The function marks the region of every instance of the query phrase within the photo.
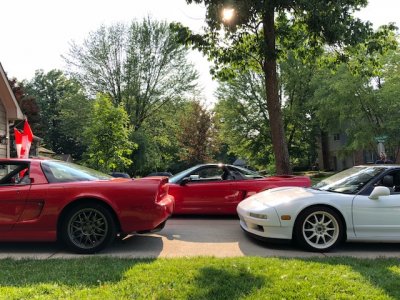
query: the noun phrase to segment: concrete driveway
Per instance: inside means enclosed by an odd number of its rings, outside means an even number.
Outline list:
[[[234,218],[187,217],[171,218],[164,229],[160,232],[155,234],[137,235],[122,241],[117,241],[110,247],[97,255],[131,258],[178,257],[200,256],[231,257],[249,256],[278,257],[317,257],[340,256],[352,256],[362,258],[393,257],[400,257],[400,244],[383,244],[347,243],[328,253],[315,253],[303,251],[290,244],[277,244],[261,242],[248,237],[240,228],[238,219]],[[82,256],[71,253],[56,243],[0,243],[0,258],[35,258],[39,259],[60,258],[74,258]]]

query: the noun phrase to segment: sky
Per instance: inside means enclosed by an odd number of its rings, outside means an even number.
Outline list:
[[[135,19],[139,21],[145,17],[149,16],[154,19],[168,21],[178,21],[198,32],[204,24],[205,7],[201,5],[187,5],[185,0],[33,0],[14,0],[1,3],[0,30],[0,62],[9,78],[15,77],[20,81],[33,78],[35,70],[42,69],[47,72],[53,69],[65,69],[65,63],[61,56],[67,54],[72,40],[79,44],[92,32],[96,30],[103,24],[108,25],[120,22],[128,23]],[[369,0],[369,5],[356,14],[362,19],[371,21],[375,28],[393,21],[400,28],[400,0]],[[209,74],[209,63],[200,53],[195,52],[189,56],[200,74],[200,86],[204,92],[203,96],[208,101],[214,102],[213,94],[217,85],[211,78]]]

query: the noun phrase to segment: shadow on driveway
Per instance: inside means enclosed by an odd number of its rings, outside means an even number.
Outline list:
[[[391,244],[383,243],[344,243],[332,251],[323,253],[305,251],[289,242],[283,243],[259,241],[247,235],[240,227],[238,218],[217,216],[207,217],[200,217],[188,216],[171,218],[164,229],[158,233],[142,235],[135,235],[123,241],[117,240],[109,247],[96,255],[131,258],[181,257],[205,256],[224,257],[254,256],[269,257],[317,258],[322,257],[347,256],[362,258],[395,257],[400,259],[400,243]],[[0,258],[33,258],[37,259],[60,258],[75,258],[88,255],[80,255],[72,253],[62,245],[55,243],[35,243],[29,242],[23,243],[10,242],[12,243],[0,242]]]

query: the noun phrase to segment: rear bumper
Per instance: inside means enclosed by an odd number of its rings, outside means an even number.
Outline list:
[[[147,230],[135,232],[138,234],[155,233],[161,231],[165,226],[168,219],[167,219],[164,221],[155,228],[151,230]]]
[[[153,232],[161,230],[172,213],[174,208],[174,198],[170,195],[165,195],[161,200],[157,202],[152,204],[151,207],[141,207],[137,208],[134,213],[127,216],[124,219],[121,225],[121,229],[122,233],[127,234],[136,233]]]

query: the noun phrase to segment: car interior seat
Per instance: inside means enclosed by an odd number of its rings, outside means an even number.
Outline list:
[[[393,188],[394,183],[393,176],[394,175],[385,175],[382,180],[382,185],[386,187]]]
[[[396,172],[393,176],[393,188],[394,192],[400,192],[400,172]]]

